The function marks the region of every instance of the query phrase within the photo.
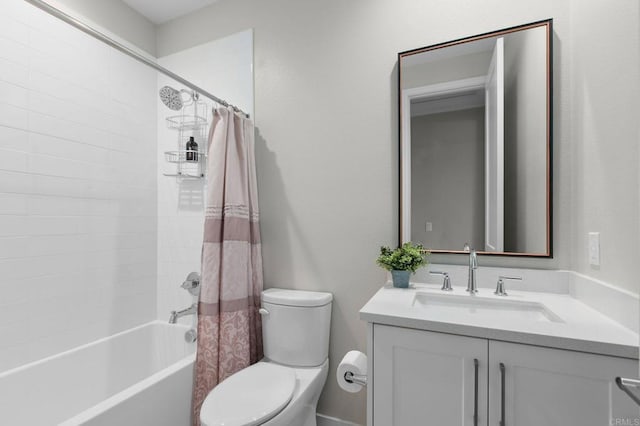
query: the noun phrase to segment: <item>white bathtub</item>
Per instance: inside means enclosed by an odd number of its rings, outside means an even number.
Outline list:
[[[186,327],[155,321],[74,349],[0,374],[0,425],[15,426],[89,425],[94,426],[188,426],[190,422],[190,406],[195,344],[188,344],[183,340]]]

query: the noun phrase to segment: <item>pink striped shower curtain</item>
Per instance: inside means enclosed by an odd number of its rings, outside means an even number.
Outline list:
[[[254,125],[249,119],[237,114],[230,108],[220,108],[215,110],[209,138],[207,197],[202,255],[202,277],[200,298],[198,308],[198,337],[192,402],[193,426],[200,426],[199,416],[200,408],[208,393],[219,383],[232,374],[262,359],[261,319],[258,312],[263,284],[258,201],[254,146]]]

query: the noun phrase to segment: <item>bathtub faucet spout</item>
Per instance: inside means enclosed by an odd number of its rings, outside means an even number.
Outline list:
[[[169,321],[170,324],[174,324],[176,323],[178,318],[189,315],[195,315],[197,312],[197,303],[193,303],[190,307],[179,311],[171,311],[171,313]]]

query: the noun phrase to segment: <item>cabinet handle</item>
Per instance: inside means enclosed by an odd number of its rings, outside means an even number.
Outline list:
[[[478,384],[479,363],[478,359],[474,359],[474,404],[473,425],[478,426]]]
[[[505,365],[502,363],[499,364],[501,379],[501,417],[499,425],[502,426],[506,426],[505,417],[505,380],[506,372]]]

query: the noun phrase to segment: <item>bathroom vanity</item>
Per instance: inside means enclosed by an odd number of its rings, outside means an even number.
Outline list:
[[[368,426],[458,425],[463,426],[571,426],[640,425],[640,413],[635,403],[616,384],[615,377],[638,377],[638,297],[570,271],[514,270],[479,268],[476,255],[552,258],[552,185],[553,33],[552,18],[522,25],[400,52],[398,56],[399,130],[399,242],[419,242],[432,253],[469,255],[469,270],[448,264],[439,269],[446,279],[443,286],[416,284],[407,290],[382,287],[360,311],[360,318],[368,323]],[[523,281],[504,283],[504,277]],[[469,293],[459,287],[467,281]],[[480,289],[476,291],[476,272]]]
[[[638,335],[578,300],[567,294],[510,291],[507,297],[495,296],[492,289],[483,288],[473,297],[458,287],[452,292],[444,292],[436,285],[416,284],[406,291],[388,286],[381,288],[360,311],[361,318],[368,323],[369,384],[368,389],[368,426],[462,425],[467,426],[485,425],[508,426],[633,424],[640,416],[637,406],[614,384],[617,376],[638,376]]]

